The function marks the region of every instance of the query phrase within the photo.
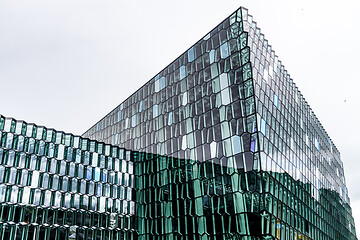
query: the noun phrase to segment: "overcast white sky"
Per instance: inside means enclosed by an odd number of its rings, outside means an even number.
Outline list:
[[[331,1],[319,0],[286,1],[250,0],[242,1],[188,0],[176,1],[144,0],[120,1],[106,0],[102,1],[82,0],[24,0],[10,1],[0,0],[0,114],[76,134],[81,134],[89,128],[188,48],[239,7],[243,6],[247,8],[275,51],[342,154],[349,193],[359,237],[360,230],[360,175],[358,170],[360,166],[360,96],[359,92],[360,20],[360,2],[356,0]]]

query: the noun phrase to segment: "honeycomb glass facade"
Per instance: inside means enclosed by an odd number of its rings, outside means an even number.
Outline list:
[[[135,239],[137,234],[135,229],[134,172],[134,153],[106,144],[27,123],[0,116],[0,213],[0,239],[4,240],[17,239],[21,240],[50,239]]]
[[[226,240],[278,239],[285,240],[311,239],[316,240],[341,239],[357,240],[340,154],[252,18],[244,8],[240,8],[86,132],[82,137],[0,116],[0,240],[16,239],[129,240],[205,240],[209,239]]]
[[[135,175],[137,231],[138,239],[357,239],[346,187],[343,167],[339,152],[281,63],[246,9],[240,8],[138,90],[85,133],[84,137],[104,142],[147,155],[134,161]]]

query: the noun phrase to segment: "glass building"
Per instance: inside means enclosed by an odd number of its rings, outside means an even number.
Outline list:
[[[137,191],[136,213],[141,223],[138,228],[139,239],[350,239],[356,239],[354,223],[351,212],[342,163],[339,152],[254,21],[245,8],[240,8],[211,31],[86,132],[83,136],[127,149],[160,156],[149,161],[135,163],[135,179]]]
[[[165,240],[246,240],[265,239],[298,240],[357,239],[348,196],[340,153],[318,120],[246,9],[240,8],[138,90],[80,137],[28,123],[0,116],[0,240],[15,239],[34,239]]]
[[[58,131],[0,116],[0,239],[3,240],[72,239],[135,239],[137,234],[135,229],[134,174],[134,159],[137,155],[118,147]]]

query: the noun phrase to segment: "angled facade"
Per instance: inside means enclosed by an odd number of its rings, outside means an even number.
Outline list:
[[[308,239],[317,240],[340,239],[357,240],[340,153],[322,126],[246,9],[240,8],[123,102],[80,137],[17,120],[0,116],[0,240],[18,239],[157,240],[239,240],[266,239],[289,240]]]
[[[82,136],[137,151],[160,155],[166,158],[152,162],[139,162],[136,178],[140,185],[138,193],[144,192],[146,197],[142,198],[136,211],[143,220],[139,230],[139,239],[356,239],[354,224],[349,203],[342,164],[339,152],[253,20],[245,8],[240,8],[128,98]]]

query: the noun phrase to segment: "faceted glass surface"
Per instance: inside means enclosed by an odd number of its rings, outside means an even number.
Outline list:
[[[15,125],[16,129],[0,124],[0,239],[133,239],[137,238],[134,205],[134,178],[132,153],[123,149],[57,131],[0,116],[0,122],[4,122],[10,126]],[[123,174],[127,176],[127,181],[113,177],[117,174]],[[126,192],[126,196],[119,195],[121,189]],[[122,168],[118,168],[121,162]],[[108,175],[112,176],[109,180]]]
[[[135,206],[139,221],[138,235],[142,239],[256,239],[356,239],[354,223],[351,213],[340,154],[261,32],[245,8],[236,11],[169,65],[89,130],[83,136],[135,151],[144,156],[134,162],[136,197]],[[127,122],[135,116],[137,120],[136,126]],[[159,79],[164,79],[163,85]]]
[[[240,8],[211,31],[90,129],[81,137],[0,116],[0,239],[190,239],[293,239],[356,239],[354,223],[351,213],[340,154],[253,20],[246,9]]]

